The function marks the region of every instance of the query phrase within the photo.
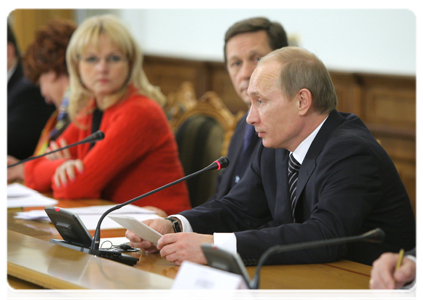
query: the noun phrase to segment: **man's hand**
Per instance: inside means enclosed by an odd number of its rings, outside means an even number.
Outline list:
[[[201,249],[201,243],[214,243],[213,235],[205,235],[194,233],[187,233],[181,232],[179,233],[171,234],[167,234],[159,239],[157,247],[160,251],[161,256],[169,261],[179,265],[185,260],[201,264],[207,264],[207,261]]]
[[[370,288],[373,289],[392,289],[399,288],[403,287],[406,283],[411,281],[415,279],[416,273],[416,265],[414,261],[406,257],[405,256],[400,267],[398,270],[395,270],[398,258],[398,254],[392,253],[383,253],[378,259],[374,261],[373,266],[371,273]]]
[[[145,241],[140,237],[131,232],[132,231],[127,230],[125,234],[126,238],[130,239],[130,245],[133,247],[142,249],[145,253],[153,253],[158,252],[158,249],[154,246],[149,241]],[[169,220],[161,219],[148,219],[150,220],[141,221],[145,224],[160,233],[164,235],[168,233],[174,233],[173,229],[172,224]]]

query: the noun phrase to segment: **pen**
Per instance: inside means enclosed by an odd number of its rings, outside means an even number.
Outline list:
[[[396,269],[397,271],[400,267],[402,263],[404,253],[404,249],[401,249],[399,253],[399,255],[396,267],[395,271]]]

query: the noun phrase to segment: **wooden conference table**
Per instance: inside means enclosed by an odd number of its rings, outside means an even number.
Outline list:
[[[29,288],[34,289],[40,288],[57,289],[170,289],[179,267],[162,258],[157,254],[133,253],[140,259],[135,266],[129,266],[50,243],[51,238],[62,239],[52,224],[35,221],[21,220],[13,218],[17,210],[44,209],[42,208],[8,209],[7,252],[7,263],[8,281],[11,287],[17,289]],[[298,265],[264,266],[260,272],[260,289],[368,289],[371,267],[350,261],[342,260],[333,263]],[[59,201],[58,207],[67,208],[111,204],[107,200],[85,200]],[[101,237],[124,237],[125,229],[101,230]],[[253,278],[256,267],[247,267],[248,274]]]

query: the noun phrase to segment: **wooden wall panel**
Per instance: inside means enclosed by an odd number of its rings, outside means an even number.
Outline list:
[[[22,55],[30,43],[34,40],[35,36],[35,32],[39,27],[47,24],[50,19],[57,18],[74,20],[74,9],[16,9],[10,13],[10,19],[12,28],[16,36],[17,42]]]
[[[338,72],[330,72],[331,77],[334,85],[338,100],[338,105],[337,107],[338,111],[347,112],[353,113],[361,117],[362,113],[361,96],[362,98],[360,86],[357,79],[356,75],[351,73],[349,74]]]
[[[150,82],[154,85],[159,86],[164,94],[167,95],[171,92],[175,92],[184,81],[189,81],[193,83],[197,96],[201,96],[205,92],[206,88],[205,84],[208,82],[208,73],[206,72],[205,63],[198,61],[192,61],[180,59],[167,58],[152,56],[145,56],[143,66],[145,72]]]

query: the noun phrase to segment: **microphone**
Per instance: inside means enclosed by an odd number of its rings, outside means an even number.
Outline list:
[[[261,267],[269,256],[274,254],[279,253],[290,251],[301,250],[323,246],[342,244],[346,243],[362,241],[377,243],[379,243],[383,241],[385,237],[385,233],[381,228],[377,228],[361,235],[349,237],[335,238],[333,239],[316,241],[286,245],[278,245],[270,248],[266,251],[263,254],[260,258],[257,267],[254,278],[250,284],[250,289],[259,289],[259,275]]]
[[[361,241],[378,243],[383,241],[385,237],[385,233],[381,228],[377,228],[361,235],[349,237],[336,238],[327,240],[314,241],[287,245],[279,245],[271,247],[262,254],[258,262],[255,274],[253,280],[249,281],[248,274],[243,263],[238,254],[235,254],[208,244],[202,244],[202,250],[206,257],[209,266],[210,266],[241,275],[246,282],[250,289],[259,289],[259,277],[261,268],[266,260],[272,255],[279,253],[298,250],[302,250],[310,248],[355,242]]]
[[[118,252],[108,251],[99,249],[100,239],[100,231],[101,223],[108,214],[125,206],[169,187],[183,181],[207,171],[212,170],[219,170],[228,166],[230,161],[225,157],[221,157],[208,166],[198,171],[181,178],[156,189],[139,196],[120,204],[115,205],[102,214],[97,224],[93,238],[88,234],[83,223],[81,221],[77,215],[60,208],[49,207],[45,209],[50,219],[65,241],[60,241],[52,239],[51,242],[87,253],[121,262],[130,265],[135,264],[139,259],[134,257],[122,254]],[[87,241],[92,243],[91,244],[88,249]]]
[[[80,144],[96,142],[97,141],[103,140],[105,135],[102,131],[96,131],[89,136],[80,141],[70,145],[65,146],[65,147],[54,150],[47,153],[42,154],[38,156],[33,156],[23,160],[21,160],[18,162],[7,166],[7,168],[10,168],[15,166],[26,162],[29,161],[54,153],[58,151],[65,150],[65,149],[73,147]]]

